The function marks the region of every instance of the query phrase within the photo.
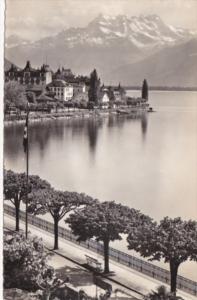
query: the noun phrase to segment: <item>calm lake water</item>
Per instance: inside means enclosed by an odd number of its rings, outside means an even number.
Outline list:
[[[103,201],[113,200],[138,209],[158,220],[166,216],[174,217],[180,216],[184,219],[196,219],[197,215],[197,92],[150,92],[149,100],[150,104],[157,112],[149,113],[140,118],[134,118],[126,116],[108,116],[98,119],[70,119],[53,120],[30,124],[30,174],[36,174],[49,181],[56,189],[71,190],[86,193]],[[24,125],[10,125],[5,128],[4,149],[4,158],[5,168],[20,172],[25,171],[25,157],[22,146],[23,132]],[[187,263],[181,269],[182,274],[195,279],[196,263]],[[130,91],[128,94],[138,96],[139,92]]]

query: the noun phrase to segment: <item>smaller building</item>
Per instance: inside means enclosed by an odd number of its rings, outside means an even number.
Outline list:
[[[73,97],[73,87],[72,85],[67,83],[66,81],[62,80],[53,80],[52,82],[47,85],[47,90],[48,90],[53,93],[56,99],[64,101],[68,101],[72,99]]]
[[[58,79],[63,80],[67,82],[69,82],[69,80],[71,80],[75,77],[71,70],[72,69],[67,69],[63,67],[61,69],[59,68],[53,75],[53,80],[57,80]]]
[[[62,71],[63,76],[70,78],[73,78],[74,76],[74,75],[71,70],[72,69],[67,68],[69,69],[65,69],[63,66]]]
[[[142,107],[147,107],[148,105],[147,100],[140,97],[127,97],[127,105],[131,106]]]
[[[81,93],[85,93],[86,91],[86,87],[85,83],[81,83],[73,82],[74,83],[70,83],[73,87],[73,94],[76,95]]]
[[[26,88],[26,92],[27,94],[29,93],[33,93],[35,96],[36,97],[40,96],[45,90],[46,89],[42,86],[29,86]]]
[[[54,98],[48,95],[44,92],[36,98],[37,105],[36,106],[36,111],[41,111],[45,112],[43,111],[50,113],[53,108],[57,107],[57,100]]]
[[[100,92],[100,97],[99,101],[101,106],[103,107],[107,107],[109,106],[110,98],[109,92],[108,89],[103,89],[101,93]]]
[[[107,94],[109,98],[110,102],[118,102],[120,103],[125,101],[126,99],[126,93],[125,89],[119,84],[118,86],[111,87],[113,86],[107,86],[109,87],[103,85],[101,88],[101,92],[102,92],[101,94],[107,93]]]
[[[118,86],[113,88],[113,90],[115,101],[124,101],[126,97],[126,92],[124,88],[120,85],[120,82]]]
[[[113,91],[114,97],[114,101],[121,101],[122,99],[122,97],[119,90],[115,90]]]
[[[36,98],[37,103],[42,104],[42,103],[46,104],[50,104],[55,102],[54,98],[53,98],[49,96],[44,93],[43,93]]]

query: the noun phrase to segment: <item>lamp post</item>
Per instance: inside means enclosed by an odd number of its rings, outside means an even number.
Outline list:
[[[24,129],[24,134],[23,141],[24,151],[26,154],[26,191],[27,189],[26,198],[26,204],[25,221],[25,235],[27,240],[28,234],[28,194],[29,176],[29,135],[29,127],[28,129],[29,123],[29,107],[27,102],[27,108],[26,121]]]

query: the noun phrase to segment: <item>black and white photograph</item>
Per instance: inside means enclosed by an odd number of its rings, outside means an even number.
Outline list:
[[[197,0],[1,0],[2,31],[1,104],[2,127],[1,131],[2,239],[2,300],[197,300]]]

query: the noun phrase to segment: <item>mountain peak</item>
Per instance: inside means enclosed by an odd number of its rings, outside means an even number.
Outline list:
[[[134,16],[129,17],[125,15],[110,15],[100,14],[88,24],[86,32],[90,36],[98,36],[105,40],[104,44],[108,43],[109,39],[119,38],[123,38],[129,42],[140,48],[154,46],[162,46],[162,48],[164,44],[173,44],[183,39],[188,39],[193,37],[193,33],[188,30],[173,27],[164,23],[158,15],[154,14]]]
[[[151,20],[154,21],[158,21],[162,19],[157,15],[155,14],[150,14],[146,15],[142,14],[140,16],[145,19]]]
[[[7,58],[21,66],[30,58],[35,65],[41,65],[43,58],[39,53],[42,48],[42,53],[46,53],[50,59],[50,63],[52,67],[57,67],[59,60],[73,68],[74,72],[85,73],[91,71],[92,66],[96,66],[99,72],[104,72],[104,70],[129,64],[142,60],[162,49],[178,45],[193,38],[194,34],[190,30],[174,27],[164,23],[160,17],[154,14],[147,15],[131,16],[123,15],[99,14],[96,18],[89,23],[86,27],[78,28],[68,28],[57,34],[35,42],[25,42],[23,41],[14,47],[10,47],[6,46],[6,54]],[[195,50],[191,54],[195,57]]]
[[[95,24],[99,24],[106,23],[106,24],[113,21],[116,21],[117,17],[118,16],[116,16],[105,14],[100,13],[98,16],[91,21],[89,22],[88,27],[89,27]]]

